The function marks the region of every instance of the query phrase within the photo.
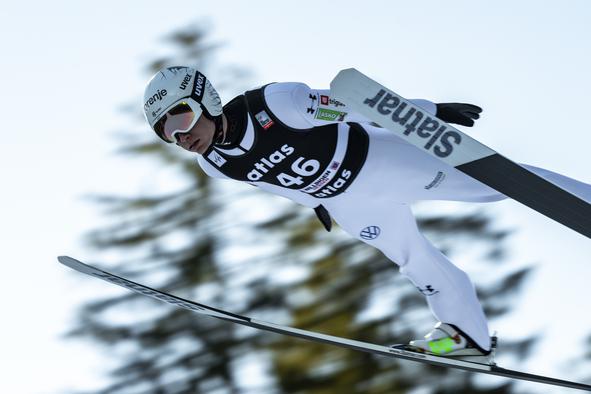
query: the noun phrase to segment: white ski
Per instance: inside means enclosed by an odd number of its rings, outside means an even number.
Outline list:
[[[439,119],[356,70],[351,68],[339,72],[330,85],[331,94],[354,110],[401,137],[426,152],[507,196],[516,200],[590,238],[591,238],[591,204],[570,193],[520,166],[469,136]]]
[[[83,263],[71,257],[65,256],[60,256],[57,261],[71,268],[82,273],[99,278],[136,292],[198,313],[254,328],[300,338],[311,341],[325,343],[337,346],[384,356],[469,371],[483,373],[553,385],[591,391],[591,385],[584,384],[500,368],[495,365],[482,364],[466,361],[418,353],[344,338],[300,329],[258,320],[248,317],[239,315],[184,299],[146,286],[126,279]]]

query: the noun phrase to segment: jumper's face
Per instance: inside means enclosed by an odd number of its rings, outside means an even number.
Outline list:
[[[213,140],[215,132],[215,123],[211,120],[202,115],[191,129],[185,132],[180,132],[175,134],[176,144],[186,150],[194,153],[203,154],[211,144]]]
[[[155,123],[153,128],[157,135],[163,140],[169,143],[174,143],[186,150],[201,154],[210,146],[214,137],[216,129],[215,122],[206,117],[200,108],[196,108],[195,104],[190,101],[181,101],[170,109]]]

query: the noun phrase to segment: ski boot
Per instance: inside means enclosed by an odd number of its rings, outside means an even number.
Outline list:
[[[497,339],[496,335],[491,338],[491,350],[486,351],[480,347],[471,339],[454,325],[439,322],[435,325],[434,329],[430,332],[422,339],[410,341],[408,345],[394,345],[393,348],[445,357],[453,357],[468,361],[482,364],[495,365],[494,360],[494,354],[496,350],[497,343]]]

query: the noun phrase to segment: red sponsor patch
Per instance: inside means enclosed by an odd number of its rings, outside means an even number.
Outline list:
[[[264,110],[255,115],[255,117],[261,126],[266,130],[275,124]]]
[[[320,95],[320,100],[322,105],[329,105],[329,96],[324,95]]]

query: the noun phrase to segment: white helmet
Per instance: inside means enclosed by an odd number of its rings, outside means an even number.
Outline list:
[[[222,104],[219,95],[205,76],[194,68],[182,66],[164,67],[152,77],[148,83],[144,95],[144,114],[150,126],[158,136],[167,142],[174,142],[165,137],[160,126],[165,121],[164,115],[181,104],[188,105],[194,114],[194,118],[189,128],[193,126],[202,114],[216,123],[216,136],[219,132],[221,127]]]

